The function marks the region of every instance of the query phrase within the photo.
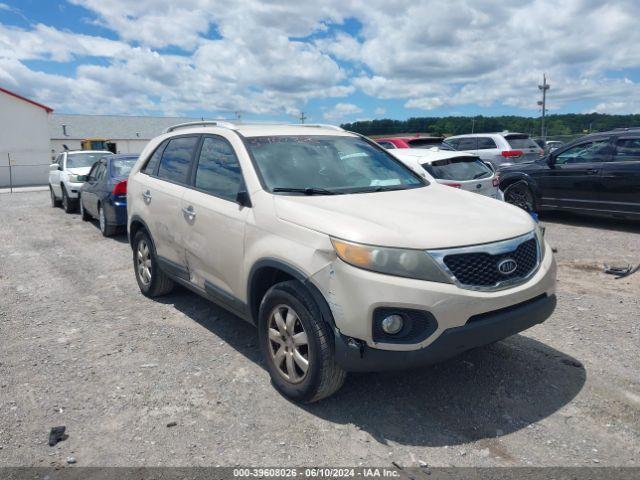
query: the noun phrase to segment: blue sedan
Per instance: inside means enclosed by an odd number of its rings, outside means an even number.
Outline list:
[[[92,217],[98,219],[101,232],[105,236],[110,236],[116,233],[119,227],[126,226],[127,220],[127,179],[130,171],[138,159],[136,155],[120,155],[106,156],[95,162],[86,178],[86,182],[80,190],[80,199],[79,203],[81,216],[84,221],[89,221]]]

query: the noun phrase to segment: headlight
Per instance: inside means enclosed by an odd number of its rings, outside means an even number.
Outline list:
[[[80,183],[84,181],[79,178],[81,177],[80,175],[70,174],[68,176],[68,181],[71,183]]]
[[[544,257],[546,249],[545,246],[544,233],[545,235],[545,227],[543,227],[540,223],[536,223],[535,232],[535,233],[540,250],[540,257],[541,255],[540,261],[542,261]]]
[[[444,283],[451,283],[450,279],[446,276],[431,257],[425,251],[372,246],[332,238],[331,241],[338,256],[343,261],[356,267],[381,273],[391,275]]]

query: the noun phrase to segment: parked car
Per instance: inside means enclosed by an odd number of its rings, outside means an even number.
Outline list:
[[[541,147],[526,134],[509,132],[501,132],[503,133],[470,134],[447,137],[446,142],[456,150],[472,153],[478,156],[483,160],[490,162],[497,170],[500,166],[531,161],[540,158],[544,153]]]
[[[85,222],[96,217],[99,221],[100,230],[104,236],[110,236],[116,233],[118,228],[127,226],[127,178],[138,157],[137,155],[125,155],[121,154],[106,156],[97,161],[91,168],[80,191],[79,201],[81,217]]]
[[[378,138],[374,139],[375,142],[387,149],[425,148],[431,148],[435,147],[449,150],[452,148],[444,143],[444,137],[438,136],[432,137],[396,137]]]
[[[532,162],[507,167],[500,169],[500,188],[504,191],[505,200],[528,211],[540,211],[558,209],[636,219],[640,219],[640,128],[624,129],[587,135],[554,151],[545,157]]]
[[[141,293],[153,298],[170,292],[176,282],[213,301],[257,326],[259,343],[272,382],[279,391],[297,401],[311,402],[329,396],[343,385],[347,371],[375,371],[413,367],[440,361],[468,349],[494,342],[544,321],[554,311],[556,267],[551,250],[531,216],[512,205],[427,181],[372,141],[337,127],[310,125],[238,125],[226,122],[202,122],[173,126],[165,134],[149,142],[131,172],[128,183],[129,231],[135,276]]]
[[[441,184],[469,191],[502,200],[502,192],[498,189],[499,177],[490,164],[485,163],[476,156],[469,153],[424,149],[400,149],[391,153],[411,168],[421,173],[426,173]]]
[[[78,194],[84,182],[82,179],[89,171],[94,163],[100,158],[106,155],[111,155],[111,152],[105,151],[66,151],[57,155],[55,162],[50,165],[49,180],[49,184],[51,203],[52,207],[62,206],[67,213],[74,212],[77,206]]]

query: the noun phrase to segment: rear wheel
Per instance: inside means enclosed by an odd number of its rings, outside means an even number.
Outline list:
[[[276,285],[267,291],[261,303],[259,313],[259,336],[261,349],[274,386],[284,395],[294,400],[309,403],[323,399],[335,393],[344,383],[346,372],[336,363],[331,346],[332,340],[330,329],[322,318],[319,310],[310,294],[298,281],[288,281]]]
[[[50,191],[50,196],[51,206],[54,208],[59,207],[61,204],[60,200],[56,197],[52,187],[53,186],[49,185]]]
[[[533,194],[528,185],[525,182],[521,181],[513,184],[507,187],[504,192],[504,197],[505,201],[518,207],[528,212],[535,212],[535,202]]]
[[[108,224],[107,222],[105,210],[102,205],[98,205],[98,214],[99,224],[100,230],[104,237],[108,237],[113,236],[116,230],[116,227]]]
[[[174,288],[174,282],[167,275],[158,268],[157,258],[154,246],[147,232],[142,229],[136,233],[133,243],[133,263],[137,282],[142,293],[146,296],[152,298],[167,294]]]

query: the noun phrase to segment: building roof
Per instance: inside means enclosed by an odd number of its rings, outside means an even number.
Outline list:
[[[61,140],[96,138],[102,138],[114,140],[149,140],[163,133],[166,128],[180,123],[200,121],[203,119],[197,118],[170,117],[132,116],[102,115],[61,114],[54,114],[49,120],[50,139]]]
[[[9,95],[38,107],[43,109],[48,113],[52,113],[53,109],[49,107],[44,105],[22,96],[14,92],[8,90],[4,88],[0,87],[0,92],[2,92]]]

